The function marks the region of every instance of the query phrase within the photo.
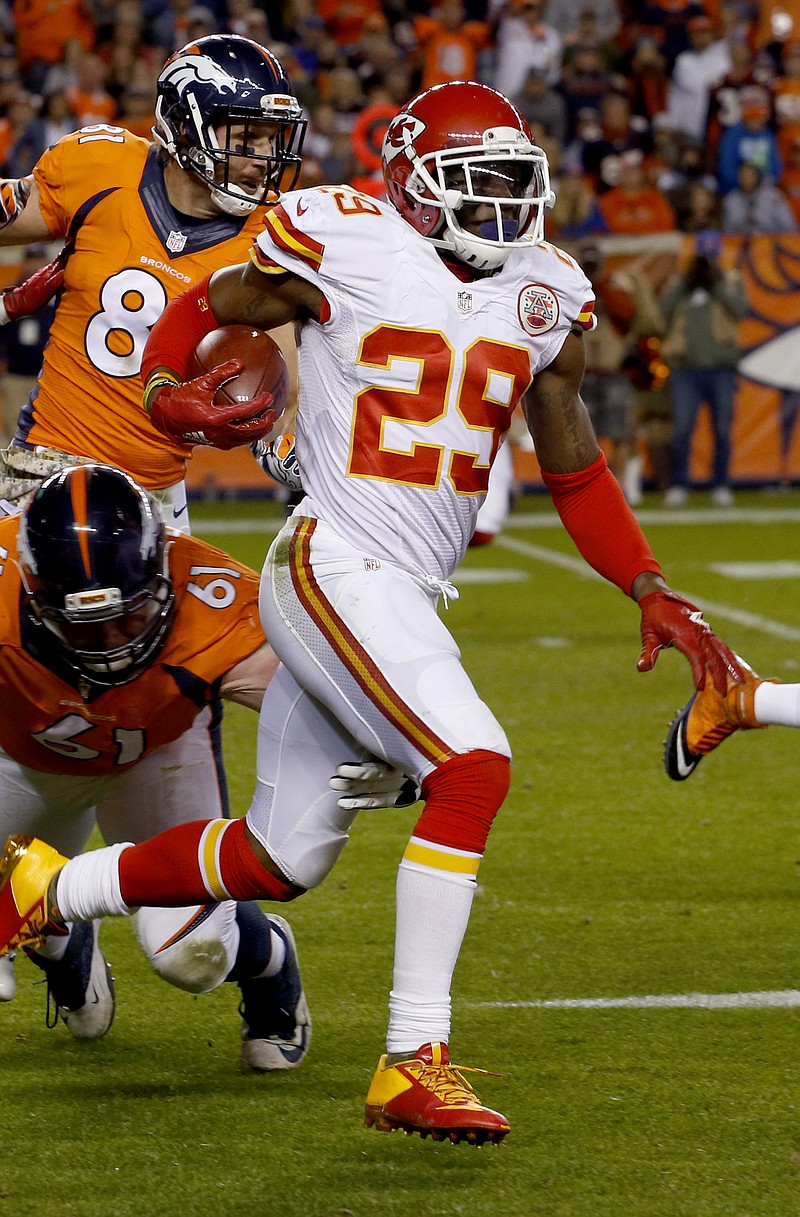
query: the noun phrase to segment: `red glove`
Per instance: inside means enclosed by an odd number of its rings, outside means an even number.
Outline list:
[[[225,450],[251,443],[268,435],[278,417],[273,407],[274,397],[271,393],[261,394],[245,403],[218,404],[213,400],[219,387],[243,370],[240,361],[232,360],[217,366],[198,378],[180,383],[166,373],[154,373],[148,384],[145,399],[152,424],[165,436],[188,443],[210,445]]]
[[[22,317],[33,315],[46,305],[53,296],[63,287],[65,260],[60,253],[53,261],[36,271],[22,283],[3,292],[0,298],[0,325],[11,323]]]
[[[704,688],[707,671],[711,674],[716,689],[722,696],[727,692],[729,678],[741,683],[744,679],[744,671],[738,658],[703,619],[701,611],[683,597],[672,591],[655,591],[640,599],[642,651],[637,666],[639,671],[651,671],[662,647],[675,647],[684,654],[691,665],[695,686],[700,689]]]
[[[11,223],[21,214],[25,207],[31,190],[31,183],[25,178],[0,180],[0,230]]]

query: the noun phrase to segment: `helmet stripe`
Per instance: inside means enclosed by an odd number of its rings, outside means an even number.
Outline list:
[[[71,470],[69,481],[71,500],[78,538],[80,551],[87,579],[91,579],[92,575],[91,556],[89,546],[88,513],[88,483],[91,473],[89,469],[80,466]]]

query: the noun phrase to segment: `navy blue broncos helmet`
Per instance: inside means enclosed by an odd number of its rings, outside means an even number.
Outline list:
[[[164,526],[153,499],[126,474],[108,466],[88,464],[65,469],[48,477],[36,491],[20,518],[18,548],[23,584],[22,610],[28,617],[44,659],[49,654],[90,684],[107,688],[123,685],[134,679],[153,659],[167,638],[176,603],[167,561]]]
[[[153,131],[155,139],[180,166],[204,182],[211,189],[211,197],[218,209],[230,215],[245,215],[274,195],[293,188],[299,175],[306,122],[281,63],[267,48],[237,34],[216,34],[200,38],[170,55],[157,80],[156,122]],[[246,190],[232,178],[234,158],[255,162],[263,172],[258,184]],[[273,133],[271,154],[257,153],[252,143],[268,122]]]

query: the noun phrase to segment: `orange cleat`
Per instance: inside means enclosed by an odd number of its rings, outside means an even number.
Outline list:
[[[56,918],[52,920],[48,894],[51,881],[66,862],[66,858],[42,841],[28,836],[8,836],[0,863],[0,956],[17,949],[41,946],[49,934],[67,933],[66,926]]]
[[[436,1141],[464,1142],[480,1146],[487,1142],[499,1144],[510,1131],[509,1122],[503,1115],[482,1105],[460,1070],[484,1074],[488,1071],[451,1065],[448,1047],[445,1043],[433,1042],[424,1045],[409,1059],[390,1066],[385,1055],[380,1060],[367,1095],[365,1113],[365,1125],[381,1131],[401,1130],[410,1135],[417,1133],[423,1138],[429,1135]]]
[[[729,680],[727,692],[724,696],[717,692],[711,677],[707,676],[704,688],[695,693],[673,719],[665,745],[664,762],[669,777],[676,781],[684,780],[690,776],[703,757],[715,749],[730,735],[736,731],[767,727],[756,719],[754,708],[755,691],[765,681],[740,660],[745,672],[745,682]]]

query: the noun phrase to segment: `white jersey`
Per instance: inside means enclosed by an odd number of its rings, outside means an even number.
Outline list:
[[[464,555],[487,487],[489,470],[518,403],[534,375],[554,360],[574,324],[592,329],[594,296],[588,279],[568,254],[548,244],[520,246],[495,276],[462,283],[435,251],[392,207],[345,187],[326,186],[289,193],[269,212],[252,257],[266,273],[282,267],[318,286],[325,299],[321,321],[303,323],[299,348],[300,399],[296,442],[307,496],[298,511],[326,521],[360,551],[436,579],[448,579]]]

